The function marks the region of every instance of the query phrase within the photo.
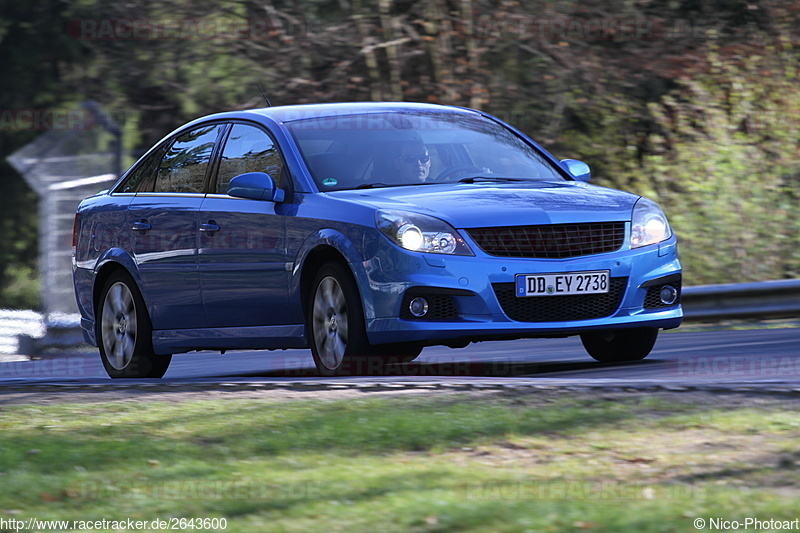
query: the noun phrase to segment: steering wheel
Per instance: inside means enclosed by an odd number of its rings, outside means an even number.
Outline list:
[[[435,179],[435,181],[447,181],[451,178],[457,177],[460,174],[485,174],[487,173],[486,169],[482,169],[471,165],[459,165],[444,169]]]

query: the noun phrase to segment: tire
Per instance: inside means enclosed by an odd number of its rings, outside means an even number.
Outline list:
[[[172,355],[155,355],[152,344],[152,326],[141,294],[132,278],[127,273],[117,272],[111,275],[103,287],[97,311],[96,332],[101,359],[106,371],[111,378],[161,378],[169,366]]]
[[[317,273],[311,286],[307,310],[307,322],[309,342],[316,367],[320,374],[328,376],[337,375],[372,374],[381,371],[385,364],[383,357],[375,353],[367,338],[362,302],[354,280],[348,268],[337,262],[330,262],[323,265]]]
[[[586,333],[581,335],[582,343],[591,357],[600,362],[620,362],[640,360],[648,356],[654,346],[659,332],[658,328],[634,328]]]

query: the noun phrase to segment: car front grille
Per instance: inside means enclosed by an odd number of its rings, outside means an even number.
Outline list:
[[[622,247],[625,234],[625,222],[602,222],[600,223],[588,223],[478,228],[466,230],[482,250],[490,255],[505,257],[536,258],[568,258],[616,251]]]
[[[611,278],[608,293],[600,294],[553,296],[523,297],[517,297],[515,293],[515,283],[496,283],[492,286],[505,314],[512,320],[523,322],[543,322],[566,321],[594,319],[609,316],[615,312],[619,307],[628,282],[628,277]]]

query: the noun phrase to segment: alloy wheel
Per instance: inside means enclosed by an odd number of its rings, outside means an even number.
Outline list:
[[[342,288],[338,281],[332,276],[326,276],[319,282],[314,296],[312,314],[314,340],[317,352],[322,363],[328,370],[335,370],[341,365],[347,347],[348,337],[348,312],[346,298]]]
[[[124,370],[130,362],[134,354],[138,330],[136,308],[133,295],[127,285],[121,282],[116,282],[108,290],[103,304],[101,328],[103,346],[109,364],[116,370]]]

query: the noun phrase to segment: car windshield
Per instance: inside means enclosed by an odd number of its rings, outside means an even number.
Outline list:
[[[482,116],[459,112],[395,112],[385,113],[353,114],[301,119],[287,124],[320,191],[465,182],[544,181],[564,181],[564,177],[541,153],[508,128]]]

